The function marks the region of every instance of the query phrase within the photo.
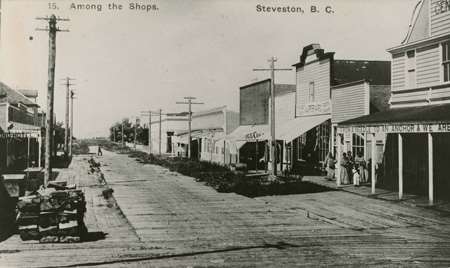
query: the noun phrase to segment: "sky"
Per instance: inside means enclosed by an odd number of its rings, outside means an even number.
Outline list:
[[[194,96],[204,105],[195,105],[193,112],[226,105],[233,110],[239,111],[239,87],[269,77],[269,72],[254,72],[252,68],[267,68],[270,56],[277,56],[276,68],[288,68],[298,62],[303,46],[318,42],[325,51],[335,52],[336,59],[390,60],[390,55],[386,49],[399,45],[406,34],[414,7],[418,0],[298,0],[294,1],[214,0],[96,0],[53,0],[57,9],[51,9],[51,0],[0,0],[2,8],[0,36],[0,80],[11,87],[21,89],[33,89],[39,92],[38,102],[45,111],[48,73],[48,33],[34,30],[46,26],[46,22],[35,18],[53,14],[71,20],[58,22],[58,26],[70,32],[58,32],[57,37],[55,84],[55,109],[57,121],[64,121],[65,88],[63,79],[68,76],[74,79],[76,97],[74,107],[74,135],[79,138],[108,135],[108,129],[113,123],[125,118],[133,118],[140,115],[141,111],[163,109],[163,112],[179,112],[187,110],[187,106],[174,104],[187,96]],[[275,13],[258,12],[257,5],[278,7],[293,6],[302,8],[305,13]],[[276,72],[276,82],[295,84],[295,71]],[[71,4],[102,4],[102,11],[71,9]],[[157,6],[157,10],[129,10],[129,3]],[[123,4],[123,10],[107,10],[108,3]],[[310,13],[311,5],[317,6],[320,13]],[[331,6],[332,13],[325,13],[326,6]]]

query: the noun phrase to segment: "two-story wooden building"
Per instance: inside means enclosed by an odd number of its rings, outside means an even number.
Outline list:
[[[334,131],[338,122],[343,119],[338,117],[341,113],[355,117],[369,112],[369,87],[380,86],[385,90],[389,90],[385,85],[390,85],[390,62],[386,61],[352,60],[340,60],[334,58],[334,52],[326,52],[317,44],[312,44],[303,48],[299,62],[293,65],[296,69],[295,119],[289,124],[294,128],[298,128],[298,135],[286,137],[285,142],[292,144],[293,150],[292,154],[293,170],[304,174],[317,172],[328,153],[335,146]],[[348,106],[342,98],[356,101],[353,107]],[[332,104],[332,96],[333,90],[340,99]],[[359,106],[363,110],[363,114],[359,113]],[[334,119],[332,120],[333,111],[335,111]],[[357,108],[358,111],[350,111]]]
[[[31,166],[41,166],[41,158],[43,144],[42,139],[42,119],[38,111],[39,106],[20,92],[9,87],[5,84],[0,82],[0,168],[1,172],[12,172],[24,169]]]
[[[240,100],[239,127],[225,138],[233,149],[239,156],[239,162],[246,164],[249,169],[256,170],[266,170],[271,168],[270,164],[269,150],[267,141],[270,139],[270,128],[269,124],[270,118],[270,91],[271,79],[267,79],[251,83],[240,87]],[[294,119],[295,95],[295,85],[285,84],[275,84],[275,120],[278,160],[279,165],[277,170],[282,170],[286,163],[286,148],[284,145],[284,135],[291,133],[292,129],[288,122]]]
[[[398,46],[388,49],[392,57],[392,94],[390,100],[390,110],[346,121],[339,125],[338,132],[343,133],[358,133],[375,136],[381,134],[386,135],[386,143],[381,167],[377,171],[377,181],[372,182],[372,191],[375,191],[375,185],[398,191],[399,198],[403,198],[403,192],[428,195],[430,203],[436,198],[449,198],[450,188],[448,157],[450,157],[450,0],[421,0],[417,6],[413,14],[410,28],[403,42]],[[372,167],[372,173],[375,174],[375,167]]]

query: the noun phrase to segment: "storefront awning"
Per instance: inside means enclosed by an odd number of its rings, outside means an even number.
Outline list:
[[[282,125],[276,132],[277,139],[283,140],[289,142],[318,125],[319,125],[332,117],[329,113],[325,115],[321,115],[304,117],[299,117],[289,121]]]
[[[338,132],[341,133],[348,131],[360,133],[376,133],[380,132],[389,133],[412,133],[435,132],[450,132],[450,104],[442,104],[438,105],[431,105],[415,107],[398,108],[360,117],[339,123],[338,128]]]
[[[277,140],[283,140],[289,142],[316,126],[331,118],[331,114],[324,114],[326,115],[321,115],[304,117],[300,117],[278,124],[275,132]],[[253,142],[257,140],[260,141],[268,140],[270,137],[270,129],[269,125],[250,125],[246,126],[242,126],[238,127],[235,131],[225,137],[226,140],[236,141]]]
[[[226,140],[233,141],[253,142],[257,140],[260,141],[267,140],[270,135],[270,132],[269,125],[242,125],[244,126],[240,126],[231,133],[225,137]]]

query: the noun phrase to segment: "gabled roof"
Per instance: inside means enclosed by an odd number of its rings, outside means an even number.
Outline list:
[[[5,84],[1,82],[0,83],[0,97],[2,97],[6,98],[8,103],[15,105],[17,105],[20,103],[30,107],[39,107],[37,104],[26,97],[21,93],[9,87]]]

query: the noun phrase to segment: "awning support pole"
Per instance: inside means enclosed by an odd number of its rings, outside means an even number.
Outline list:
[[[375,153],[376,147],[376,142],[375,133],[372,134],[372,138],[371,145],[372,149],[371,156],[372,154],[371,169],[371,193],[374,194],[375,194],[375,190],[376,178],[375,179],[376,174],[375,169],[376,165],[376,161],[375,156],[376,158],[376,151]]]
[[[255,168],[257,174],[258,171],[258,140],[256,140],[255,145],[256,143],[255,154]]]
[[[337,187],[340,187],[341,185],[341,179],[340,175],[341,171],[341,166],[342,150],[342,136],[339,134],[337,134],[337,156],[336,175],[336,179]]]
[[[429,187],[429,204],[432,205],[434,201],[434,194],[433,167],[433,137],[431,133],[428,133],[428,167]]]
[[[399,132],[398,137],[398,184],[399,182],[398,189],[398,198],[401,200],[403,196],[403,141],[402,136]]]

